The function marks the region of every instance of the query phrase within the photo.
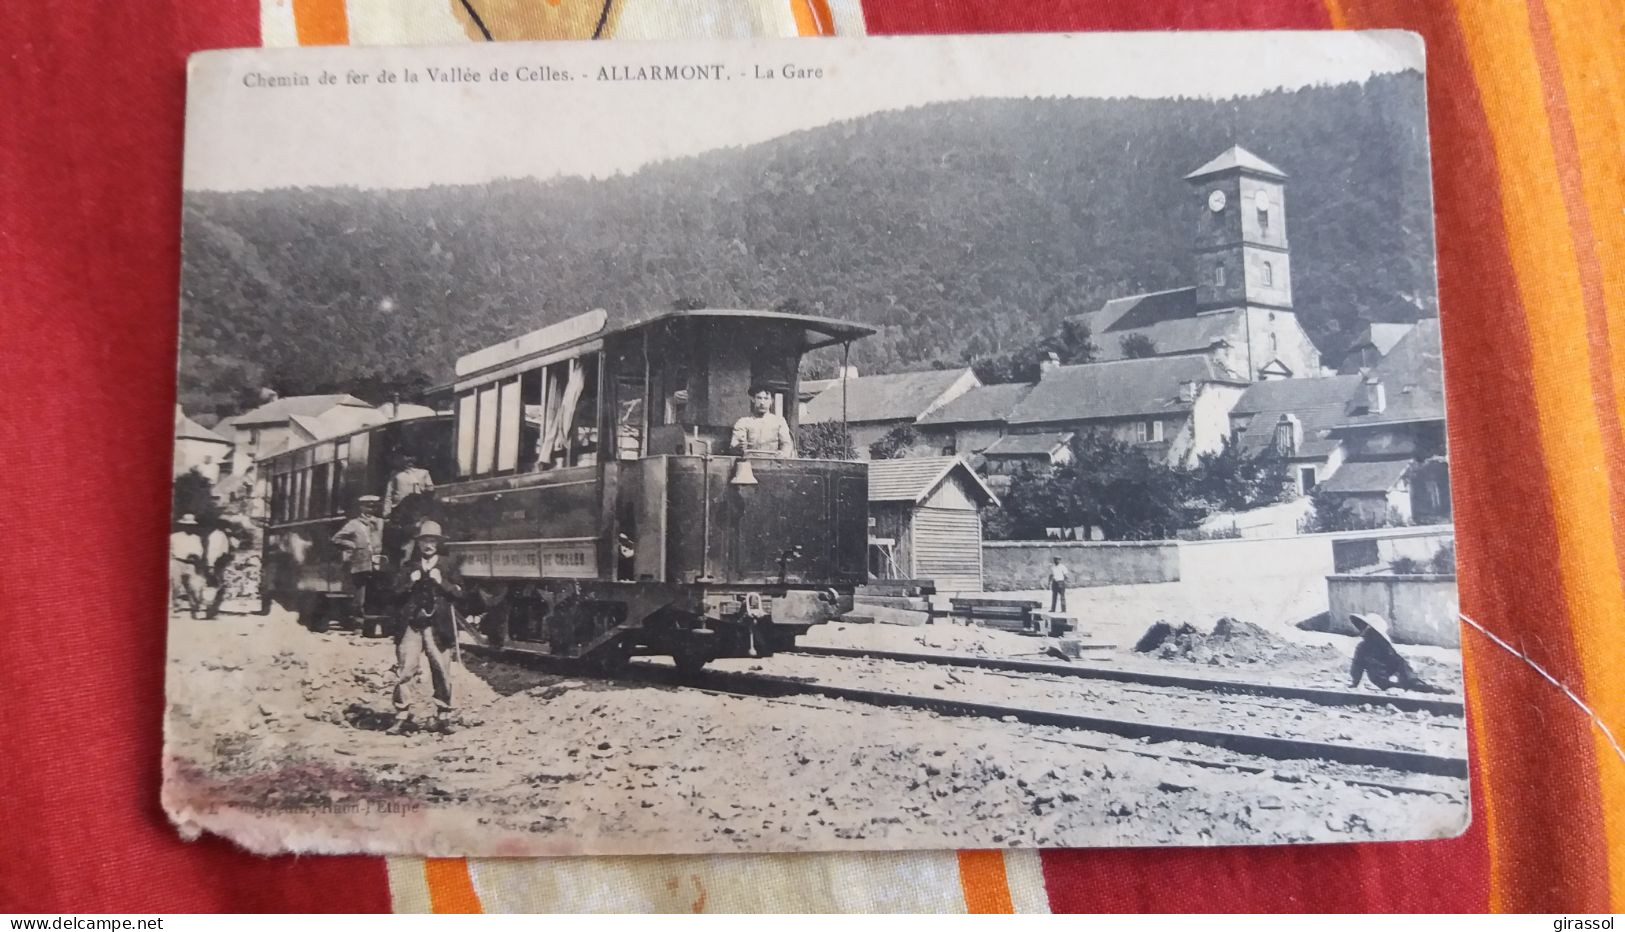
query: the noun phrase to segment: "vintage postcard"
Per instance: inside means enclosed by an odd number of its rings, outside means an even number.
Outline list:
[[[1422,45],[1411,33],[1279,32],[252,50],[201,53],[190,62],[163,802],[183,834],[217,833],[256,851],[517,855],[1315,843],[1449,837],[1470,819]]]

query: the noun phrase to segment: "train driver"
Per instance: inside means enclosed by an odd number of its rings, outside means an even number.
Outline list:
[[[733,427],[730,448],[740,455],[776,458],[795,458],[794,441],[788,423],[783,417],[772,410],[773,393],[767,386],[753,386],[750,391],[751,414],[740,418]]]
[[[411,495],[428,493],[434,491],[434,483],[429,471],[417,465],[417,456],[410,451],[402,453],[401,467],[389,480],[383,502],[383,514],[388,517]]]

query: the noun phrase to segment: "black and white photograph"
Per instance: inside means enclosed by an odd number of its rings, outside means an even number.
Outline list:
[[[1449,838],[1467,829],[1469,786],[1422,42],[1404,32],[1118,34],[260,50],[198,53],[189,65],[162,803],[183,836],[220,835],[254,851],[488,856],[1327,843]]]

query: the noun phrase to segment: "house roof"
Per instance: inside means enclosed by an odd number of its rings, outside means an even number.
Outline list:
[[[929,410],[951,388],[970,373],[970,369],[951,369],[864,376],[845,380],[846,420],[852,423],[896,421],[914,421]],[[841,420],[843,412],[843,381],[836,379],[808,403],[802,423],[816,423]]]
[[[231,419],[234,426],[242,427],[289,421],[293,415],[319,416],[338,406],[353,406],[370,409],[371,405],[355,396],[347,394],[325,394],[321,395],[293,396],[276,399]]]
[[[837,380],[833,379],[801,379],[799,387],[801,401],[811,400]]]
[[[1361,493],[1386,493],[1395,488],[1405,477],[1412,465],[1412,461],[1407,459],[1369,461],[1351,461],[1343,463],[1330,477],[1316,486],[1317,490],[1323,490],[1329,493],[1356,494]]]
[[[177,439],[219,443],[225,445],[230,445],[231,441],[209,429],[204,427],[185,414],[179,405],[177,405],[175,435]]]
[[[1053,455],[1056,450],[1064,447],[1074,436],[1074,432],[1046,432],[1035,434],[1007,434],[983,451],[983,457]]]
[[[1443,385],[1441,336],[1438,318],[1423,318],[1368,371],[1368,377],[1378,378],[1384,386],[1385,406],[1383,412],[1364,412],[1352,405],[1363,403],[1363,394],[1355,398],[1341,427],[1357,427],[1430,420],[1443,420],[1445,416]]]
[[[1284,179],[1286,175],[1282,170],[1238,145],[1235,145],[1184,177],[1191,180],[1233,169],[1247,170]]]
[[[920,419],[920,424],[937,425],[996,422],[1002,422],[1016,406],[1034,387],[1032,383],[1003,383],[975,387]]]
[[[1247,419],[1237,439],[1240,450],[1246,456],[1257,456],[1272,447],[1276,425],[1283,414],[1290,414],[1297,418],[1302,428],[1302,441],[1298,450],[1299,456],[1318,457],[1329,455],[1340,442],[1330,436],[1330,431],[1342,422],[1350,401],[1360,389],[1361,377],[1357,375],[1342,375],[1320,378],[1299,378],[1262,381],[1248,387],[1230,413],[1233,420]]]
[[[1222,382],[1243,384],[1205,356],[1175,356],[1124,360],[1057,367],[1046,372],[1031,392],[1010,414],[1009,424],[1028,424],[1077,421],[1189,411],[1192,403],[1180,401],[1180,389],[1183,382]]]
[[[868,463],[869,502],[906,502],[917,504],[924,501],[951,474],[958,473],[964,480],[969,491],[984,504],[997,502],[997,498],[983,480],[961,458],[954,456],[940,456],[878,460]]]

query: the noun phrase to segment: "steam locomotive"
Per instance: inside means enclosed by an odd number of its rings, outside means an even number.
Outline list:
[[[729,445],[733,422],[748,412],[749,388],[765,386],[796,435],[800,362],[806,352],[870,335],[869,327],[807,315],[747,310],[706,309],[668,312],[613,329],[598,310],[460,357],[453,381],[431,392],[430,401],[452,413],[384,424],[267,457],[270,509],[262,582],[265,598],[296,606],[308,623],[351,609],[346,567],[330,539],[359,495],[379,492],[399,455],[411,451],[436,479],[437,491],[411,514],[441,521],[466,579],[479,587],[486,609],[477,630],[494,644],[613,668],[638,655],[670,655],[681,668],[696,669],[716,658],[766,655],[790,646],[808,629],[851,609],[852,590],[866,579],[867,469],[860,461],[732,456]],[[392,559],[405,554],[410,528],[395,522],[385,549]],[[369,614],[388,610],[375,602],[362,608]]]

